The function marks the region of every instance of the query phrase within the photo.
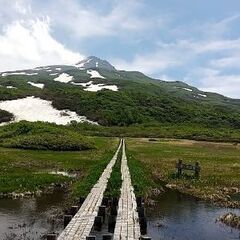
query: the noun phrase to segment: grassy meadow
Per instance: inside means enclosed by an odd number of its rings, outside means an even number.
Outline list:
[[[81,151],[61,151],[39,150],[26,150],[0,147],[0,193],[35,191],[50,185],[52,183],[64,183],[74,180],[71,178],[60,175],[50,174],[51,171],[63,171],[76,173],[78,177],[73,182],[71,188],[74,196],[81,195],[86,195],[97,180],[107,164],[113,156],[118,144],[118,139],[114,138],[92,137],[91,140],[95,144],[95,148],[93,149]]]
[[[235,144],[206,142],[186,140],[171,140],[155,139],[155,141],[150,141],[146,138],[128,138],[126,142],[127,146],[130,169],[133,164],[132,176],[135,171],[139,172],[137,175],[138,181],[134,181],[144,194],[149,188],[148,186],[155,186],[159,180],[169,184],[170,187],[176,188],[183,192],[189,193],[198,197],[215,201],[224,201],[231,200],[229,195],[235,191],[239,191],[240,177],[240,146]],[[192,173],[187,171],[181,178],[176,178],[176,172],[175,165],[178,159],[182,159],[184,163],[195,163],[196,161],[200,162],[201,170],[200,179],[198,180],[191,177]],[[136,177],[133,176],[133,182]],[[145,176],[150,176],[147,178],[143,177]]]

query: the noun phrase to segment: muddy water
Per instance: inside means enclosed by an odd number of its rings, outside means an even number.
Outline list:
[[[216,207],[177,192],[170,190],[157,199],[157,204],[153,207],[147,207],[146,212],[148,223],[148,235],[154,240],[164,239],[165,240],[221,240],[240,239],[240,232],[215,221],[218,217],[230,211],[240,214],[239,208],[234,210]],[[45,195],[37,198],[12,200],[8,199],[0,199],[0,240],[7,240],[11,239],[18,240],[31,240],[40,239],[45,234],[54,231],[59,233],[62,229],[62,223],[56,221],[56,218],[50,218],[59,211],[67,198],[63,191],[58,190],[51,194]]]
[[[229,209],[216,207],[201,201],[197,200],[192,197],[184,195],[176,191],[170,190],[157,199],[157,204],[153,207],[147,207],[146,214],[148,221],[148,234],[152,239],[157,240],[161,239],[168,240],[174,240],[172,239],[181,240],[221,240],[240,239],[240,231],[235,229],[235,230],[216,221],[220,216],[230,211],[240,215],[240,209]]]
[[[62,224],[54,217],[57,213],[61,212],[61,208],[66,198],[65,193],[61,190],[56,190],[51,194],[47,194],[40,197],[27,199],[18,199],[14,200],[10,199],[0,199],[0,240],[10,240],[8,239],[20,240],[24,239],[25,240],[41,239],[44,234],[54,231],[58,232],[62,228]]]

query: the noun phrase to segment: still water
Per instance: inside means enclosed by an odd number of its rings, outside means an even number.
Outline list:
[[[154,240],[164,239],[165,240],[223,240],[240,239],[240,231],[226,226],[216,221],[217,218],[230,211],[234,212],[240,215],[240,209],[235,210],[216,207],[182,194],[176,191],[169,190],[157,199],[157,204],[153,207],[147,207],[146,212],[148,223],[148,235]],[[11,239],[18,240],[31,240],[40,239],[47,233],[53,231],[60,232],[62,229],[62,223],[57,221],[55,214],[60,212],[67,196],[63,192],[58,190],[51,194],[41,196],[36,198],[11,200],[9,199],[0,199],[0,240],[7,240]]]
[[[0,240],[31,240],[40,239],[47,233],[54,231],[58,232],[61,228],[62,224],[57,221],[56,215],[61,213],[61,209],[66,197],[64,192],[60,190],[55,190],[53,193],[44,195],[40,197],[33,198],[27,199],[0,199]]]
[[[240,239],[240,231],[229,227],[215,220],[220,217],[220,216],[229,212],[232,212],[240,215],[240,209],[231,209],[216,207],[207,203],[185,195],[173,190],[168,190],[166,193],[157,199],[157,204],[153,207],[147,207],[146,212],[148,223],[148,234],[152,239],[157,240],[161,239],[168,240],[223,240]]]

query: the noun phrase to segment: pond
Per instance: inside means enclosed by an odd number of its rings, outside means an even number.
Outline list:
[[[0,199],[0,240],[6,240],[10,239],[23,240],[21,239],[28,240],[39,239],[47,233],[54,231],[59,232],[62,228],[62,223],[58,221],[55,217],[58,214],[62,212],[62,207],[66,199],[66,195],[63,190],[59,189],[55,189],[53,193],[49,194],[45,194],[39,197],[34,198],[12,199]]]
[[[148,235],[154,240],[164,239],[165,240],[204,240],[208,239],[215,240],[221,240],[240,239],[240,231],[229,227],[216,221],[220,216],[230,211],[240,215],[240,209],[229,209],[217,207],[178,192],[173,190],[167,190],[164,194],[158,197],[156,205],[152,207],[146,207],[146,214],[148,221]],[[56,190],[51,194],[43,195],[39,197],[27,199],[0,199],[0,240],[7,240],[12,239],[23,240],[41,239],[44,235],[53,231],[58,232],[62,231],[62,222],[56,218],[56,214],[61,213],[62,207],[67,197],[63,190]],[[98,238],[100,239],[101,234],[98,234]]]
[[[204,240],[208,239],[215,240],[221,240],[240,239],[240,231],[224,225],[216,220],[222,215],[231,212],[240,215],[240,209],[230,209],[214,206],[205,202],[196,199],[196,198],[182,194],[177,191],[171,190],[167,190],[162,196],[158,197],[155,207],[146,207],[146,214],[148,221],[148,236],[155,240],[163,239],[166,240],[174,240],[172,239],[181,240]]]

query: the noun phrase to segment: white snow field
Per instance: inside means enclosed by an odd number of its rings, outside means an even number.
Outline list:
[[[206,98],[207,96],[208,95],[202,94],[197,94],[200,96]]]
[[[12,86],[6,86],[7,89],[16,89],[16,87]]]
[[[88,86],[83,90],[87,91],[96,92],[102,90],[102,89],[106,89],[114,91],[118,91],[118,87],[116,85],[112,85],[96,84],[92,84]]]
[[[58,81],[63,83],[67,83],[71,81],[72,81],[73,77],[74,76],[71,76],[66,73],[63,73],[58,76],[59,77],[54,78],[54,81]]]
[[[97,124],[97,123],[90,121],[84,116],[80,116],[75,112],[68,110],[58,110],[53,107],[51,101],[44,100],[33,96],[15,100],[0,101],[0,109],[7,111],[11,113],[15,116],[14,123],[23,120],[32,121],[30,122],[41,121],[55,123],[61,125],[65,125],[69,123],[73,120],[79,122],[89,122],[93,124]]]
[[[90,57],[88,60],[79,64],[76,64],[75,66],[82,70],[86,69],[85,68],[85,64],[89,63],[92,59]]]
[[[44,84],[40,83],[36,83],[28,81],[30,82],[27,83],[35,87],[43,89],[44,88]]]
[[[91,75],[90,78],[100,78],[105,79],[105,77],[101,76],[98,71],[94,70],[87,70],[87,74]]]
[[[2,73],[1,76],[3,77],[11,75],[28,75],[29,76],[38,75],[38,73],[33,73],[19,72],[5,72],[7,73]]]
[[[192,92],[194,90],[187,88],[181,88],[184,90]]]
[[[114,91],[118,91],[118,87],[115,85],[111,85],[97,84],[93,84],[93,81],[88,81],[90,82],[83,83],[79,83],[71,82],[71,84],[79,86],[83,86],[85,88],[82,90],[87,91],[96,92],[102,90],[102,89],[106,89]]]

